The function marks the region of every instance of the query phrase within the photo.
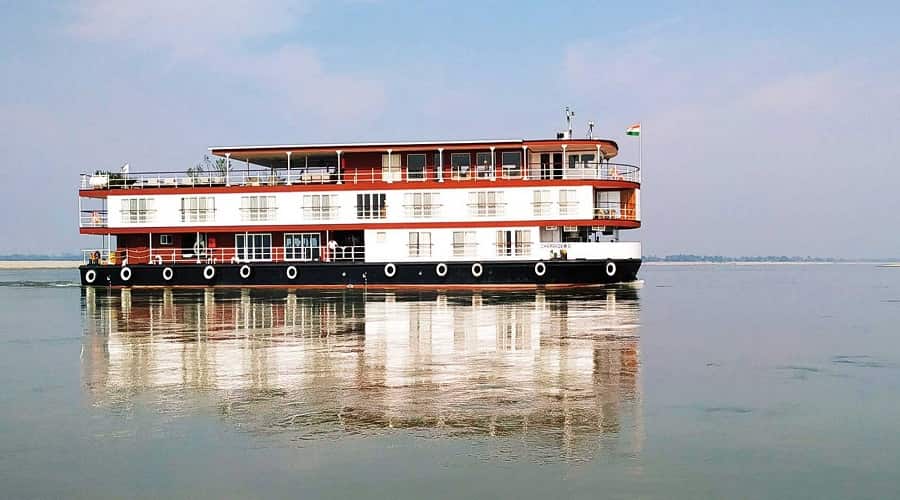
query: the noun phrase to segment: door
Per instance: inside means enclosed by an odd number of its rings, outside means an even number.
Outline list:
[[[402,179],[400,154],[382,154],[382,180],[385,182],[398,182]]]
[[[542,153],[540,156],[540,179],[551,179],[551,173],[550,154]]]
[[[562,153],[553,153],[552,167],[553,173],[552,179],[563,179],[563,157]]]
[[[302,233],[300,239],[301,251],[301,255],[304,260],[319,261],[321,256],[321,239],[319,233]]]

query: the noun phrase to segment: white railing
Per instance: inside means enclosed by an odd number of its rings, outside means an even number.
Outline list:
[[[331,250],[327,246],[307,247],[269,247],[257,248],[211,247],[179,248],[175,247],[139,248],[110,250],[104,249],[86,249],[82,251],[84,263],[112,264],[123,265],[123,263],[136,264],[202,264],[262,262],[360,262],[365,260],[365,246],[343,246],[339,245]]]
[[[637,216],[636,209],[632,207],[624,206],[617,202],[612,202],[608,203],[598,203],[594,210],[594,219],[615,220],[621,220],[638,221]]]
[[[530,181],[565,180],[599,180],[641,183],[640,168],[634,165],[600,162],[578,162],[574,168],[557,163],[534,163],[522,168],[497,168],[486,172],[471,166],[466,170],[445,166],[440,176],[431,166],[424,175],[415,172],[411,177],[404,168],[399,175],[385,175],[378,167],[361,171],[350,169],[341,172],[292,170],[289,175],[285,169],[240,171],[236,169],[226,173],[207,173],[188,175],[182,172],[110,173],[81,174],[80,188],[84,190],[99,189],[132,189],[243,186],[276,186],[322,184],[378,184],[400,182],[416,183],[425,181],[487,183],[502,179]]]
[[[108,226],[108,212],[105,210],[82,210],[79,214],[79,227],[88,228],[102,228]]]

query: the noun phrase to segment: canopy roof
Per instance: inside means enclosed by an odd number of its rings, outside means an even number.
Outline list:
[[[529,151],[561,151],[564,144],[569,151],[596,150],[598,145],[606,158],[614,157],[618,152],[618,146],[614,141],[602,139],[556,139],[536,140],[514,139],[479,139],[475,140],[383,142],[276,145],[218,146],[208,148],[211,154],[222,157],[228,156],[237,161],[246,161],[271,168],[287,168],[287,152],[292,154],[292,163],[306,157],[336,157],[338,150],[343,154],[374,152],[382,153],[395,152],[447,151],[485,151],[491,148],[504,149],[527,147]]]

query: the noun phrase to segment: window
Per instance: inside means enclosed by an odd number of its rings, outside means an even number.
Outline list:
[[[154,212],[152,198],[125,198],[121,200],[121,218],[123,223],[145,223],[152,220]]]
[[[407,217],[433,217],[438,213],[440,205],[438,204],[439,194],[428,192],[418,192],[414,193],[405,193],[405,210]]]
[[[431,257],[431,232],[409,232],[409,257]]]
[[[530,255],[531,249],[531,230],[518,230],[514,231],[500,230],[496,232],[496,251],[498,256],[526,256]]]
[[[426,154],[407,154],[407,180],[425,180]]]
[[[165,246],[169,246],[173,245],[173,239],[172,235],[168,234],[161,234],[160,237],[160,245]]]
[[[501,160],[503,176],[507,178],[513,178],[522,176],[521,167],[522,158],[520,152],[515,151],[501,152]]]
[[[357,194],[356,203],[357,219],[382,219],[386,218],[386,193],[363,193]]]
[[[285,260],[296,261],[316,261],[320,260],[321,252],[321,241],[319,233],[286,233],[284,236],[284,244]]]
[[[336,195],[327,194],[304,195],[302,208],[304,217],[313,220],[322,220],[329,219],[337,215],[338,206],[336,204]]]
[[[215,208],[215,199],[212,197],[181,197],[181,222],[209,222],[214,220]]]
[[[621,214],[620,207],[621,194],[617,191],[596,191],[595,210],[595,218],[612,219],[620,218]]]
[[[474,231],[455,231],[453,234],[453,257],[475,257],[477,245],[475,233]]]
[[[569,168],[590,168],[594,167],[595,154],[591,153],[592,154],[580,154],[582,155],[575,154],[569,155]]]
[[[271,250],[272,236],[268,233],[235,234],[236,257],[241,261],[268,261],[272,259]]]
[[[389,182],[400,181],[401,177],[400,154],[382,154],[382,181]]]
[[[578,204],[576,194],[576,190],[568,190],[564,189],[559,191],[559,211],[560,215],[575,215]]]
[[[491,152],[478,152],[476,155],[476,165],[477,175],[479,178],[494,177],[495,173],[493,167],[493,160]]]
[[[494,191],[486,191],[482,192],[469,192],[469,204],[472,216],[495,216],[503,214],[502,192]]]
[[[551,214],[552,201],[550,199],[551,190],[535,190],[533,193],[533,215],[538,216],[547,216]]]
[[[471,158],[469,153],[451,153],[451,178],[468,178],[470,174],[470,164]]]
[[[275,196],[243,196],[241,199],[241,212],[243,221],[270,221],[275,219]]]

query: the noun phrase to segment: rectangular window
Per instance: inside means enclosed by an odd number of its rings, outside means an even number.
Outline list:
[[[407,154],[407,180],[425,180],[426,154]]]
[[[214,221],[215,207],[215,201],[214,197],[181,197],[181,222],[209,222]]]
[[[121,200],[121,218],[123,223],[145,223],[152,221],[155,211],[153,207],[153,198],[125,198]]]
[[[564,189],[559,191],[559,212],[561,216],[566,215],[575,215],[577,209],[578,203],[576,195],[576,190],[568,190]]]
[[[235,235],[235,249],[237,258],[241,261],[270,261],[272,258],[271,250],[272,246],[272,235],[268,233],[244,233]]]
[[[595,154],[591,153],[592,154],[580,154],[582,155],[575,154],[569,155],[569,168],[590,168],[594,167]]]
[[[509,151],[501,153],[501,160],[503,177],[508,178],[517,178],[522,176],[521,167],[522,157],[520,152],[514,151]]]
[[[363,193],[357,194],[356,203],[357,219],[382,219],[386,218],[386,193]]]
[[[284,236],[284,244],[285,260],[296,261],[316,261],[320,260],[321,254],[321,241],[319,233],[286,233]]]
[[[438,204],[439,194],[435,192],[417,192],[415,193],[405,193],[405,206],[406,217],[428,218],[438,215],[440,205]]]
[[[165,246],[169,246],[173,245],[173,239],[172,235],[168,234],[161,234],[160,237],[160,245]]]
[[[409,232],[409,257],[431,257],[431,232]]]
[[[551,190],[535,190],[533,193],[533,215],[538,216],[547,216],[551,215],[552,202],[550,198]]]
[[[315,195],[304,195],[302,208],[304,218],[311,220],[326,220],[335,217],[339,208],[336,203],[337,195],[325,194],[317,194]]]
[[[471,157],[469,153],[451,153],[451,177],[454,179],[464,179],[470,177],[470,167]]]
[[[619,191],[596,191],[595,208],[595,217],[605,219],[618,219],[621,215],[620,205],[621,195]]]
[[[485,191],[481,192],[469,192],[469,204],[472,216],[495,216],[503,214],[503,193],[498,191]]]
[[[401,167],[400,163],[401,161],[400,154],[382,154],[382,180],[386,182],[393,182],[401,180]]]
[[[275,196],[241,196],[241,212],[243,221],[271,221],[275,219],[276,208],[275,203]]]
[[[474,231],[455,231],[453,234],[453,257],[475,257],[477,245],[475,233]]]
[[[496,250],[497,256],[528,256],[531,252],[531,230],[518,230],[514,231],[502,230],[496,231]]]
[[[478,152],[476,155],[476,162],[477,176],[480,178],[485,178],[494,177],[495,173],[493,167],[492,152]]]

